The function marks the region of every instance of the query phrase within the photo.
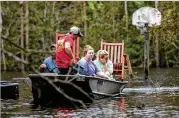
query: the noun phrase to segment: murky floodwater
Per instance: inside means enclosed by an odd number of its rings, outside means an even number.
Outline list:
[[[175,118],[179,118],[179,68],[174,68],[170,69],[150,69],[150,74],[148,82],[144,82],[142,78],[143,74],[143,69],[135,69],[132,71],[137,72],[135,79],[128,79],[129,83],[123,91],[126,94],[122,97],[108,98],[97,101],[86,108],[88,109],[80,108],[58,108],[54,109],[50,108],[35,108],[29,103],[32,101],[31,86],[29,86],[29,82],[24,80],[16,80],[19,84],[19,88],[20,96],[18,100],[1,100],[1,117],[3,118],[24,117],[28,118],[33,117],[43,117],[50,118],[48,117],[63,118],[80,118],[78,117],[87,118],[119,118],[127,117],[131,118],[135,117],[136,118],[141,118],[145,117],[149,118],[153,117],[168,118],[170,117]],[[20,78],[27,77],[28,73],[20,73],[11,72],[7,73],[1,73],[2,75],[1,80],[12,80],[12,78]]]

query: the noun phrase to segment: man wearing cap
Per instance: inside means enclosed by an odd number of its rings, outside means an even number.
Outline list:
[[[67,74],[70,66],[71,64],[75,63],[76,59],[75,61],[75,57],[73,53],[74,40],[75,40],[79,37],[83,37],[83,34],[81,33],[79,28],[75,26],[73,26],[72,28],[71,26],[69,33],[68,33],[65,35],[63,44],[64,44],[63,48],[59,50],[60,49],[57,49],[56,54],[56,63],[59,70],[61,74]]]
[[[44,61],[43,64],[40,65],[40,72],[46,72],[55,73],[59,73],[59,71],[55,61],[56,61],[56,45],[54,44],[53,43],[50,47],[51,52],[51,56],[47,57]]]

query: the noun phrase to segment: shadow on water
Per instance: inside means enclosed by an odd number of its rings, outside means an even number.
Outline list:
[[[15,82],[19,82],[19,88],[20,96],[18,100],[1,100],[1,118],[18,117],[25,117],[29,118],[34,117],[40,118],[43,117],[50,118],[48,117],[57,118],[76,118],[83,117],[92,118],[90,117],[99,118],[113,118],[134,117],[139,118],[146,117],[167,117],[165,118],[172,117],[179,117],[179,68],[171,68],[169,69],[150,69],[149,80],[145,82],[142,78],[143,76],[143,69],[134,69],[135,72],[137,72],[137,77],[133,79],[128,79],[129,83],[123,91],[125,93],[124,96],[121,96],[113,98],[107,98],[96,101],[88,106],[87,109],[84,109],[79,107],[75,108],[67,107],[46,108],[40,107],[33,107],[31,103],[33,98],[32,99],[31,87],[27,81],[21,80]],[[11,72],[2,74],[3,80],[12,80],[12,78],[23,77],[28,77],[24,74],[20,73],[9,73]]]

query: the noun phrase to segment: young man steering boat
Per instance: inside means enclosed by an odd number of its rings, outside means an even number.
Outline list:
[[[53,44],[50,46],[51,56],[47,57],[44,61],[43,64],[40,65],[40,72],[44,72],[55,73],[60,73],[56,64],[56,46],[57,45]]]

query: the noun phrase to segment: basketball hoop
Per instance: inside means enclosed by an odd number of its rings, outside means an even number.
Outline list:
[[[137,28],[138,29],[139,29],[141,34],[142,34],[146,33],[148,28],[148,24],[146,23],[140,26],[136,26]]]
[[[150,7],[144,7],[140,8],[133,13],[132,20],[132,24],[136,26],[138,30],[139,28],[141,32],[141,34],[144,34],[147,30],[148,27],[151,27],[156,26],[161,24],[161,14],[157,9]]]
[[[142,35],[143,33],[145,37],[144,50],[144,70],[145,74],[144,77],[146,81],[148,79],[149,67],[148,61],[149,57],[148,59],[149,53],[149,32],[147,31],[148,27],[151,27],[156,26],[161,24],[161,14],[157,9],[150,7],[144,7],[140,8],[133,13],[132,20],[132,24],[136,26],[138,30],[139,29]]]

